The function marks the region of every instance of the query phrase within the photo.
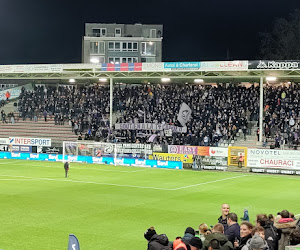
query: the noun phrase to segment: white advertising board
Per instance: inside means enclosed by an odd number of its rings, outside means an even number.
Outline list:
[[[249,167],[266,168],[275,168],[282,169],[280,168],[289,169],[300,169],[300,151],[294,150],[284,150],[262,149],[252,149],[248,148],[247,161],[247,166]]]

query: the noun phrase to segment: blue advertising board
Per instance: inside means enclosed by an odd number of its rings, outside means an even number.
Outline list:
[[[81,156],[80,155],[76,156],[72,155],[66,155],[65,158],[66,161],[74,162],[78,162],[102,164],[120,165],[129,166],[152,167],[158,168],[179,169],[184,168],[182,162],[172,161],[147,160],[142,159],[128,158],[123,158],[103,157]],[[13,159],[28,160],[51,161],[63,161],[63,155],[59,154],[47,154],[31,153],[11,152],[0,152],[0,159]]]

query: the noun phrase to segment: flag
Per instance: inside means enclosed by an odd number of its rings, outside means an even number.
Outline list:
[[[145,112],[141,110],[138,110],[137,113],[139,117],[142,117],[143,116]]]
[[[187,104],[183,102],[181,105],[181,107],[178,114],[177,119],[183,127],[187,125],[185,124],[190,121],[191,117],[192,110],[191,109]]]
[[[154,134],[153,135],[152,134],[148,140],[148,142],[153,142],[154,140],[157,136],[158,135]]]
[[[68,250],[80,250],[79,242],[76,236],[72,234],[70,234],[69,237]]]

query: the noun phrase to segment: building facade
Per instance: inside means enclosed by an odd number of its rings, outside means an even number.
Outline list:
[[[163,25],[126,24],[113,24],[91,23],[85,23],[85,36],[83,37],[82,48],[82,63],[124,63],[147,62],[162,62],[162,49],[163,29]]]

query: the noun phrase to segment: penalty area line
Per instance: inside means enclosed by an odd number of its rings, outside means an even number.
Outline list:
[[[240,175],[238,176],[232,177],[221,179],[216,180],[212,181],[205,182],[192,185],[185,186],[177,188],[171,189],[174,190],[178,190],[192,187],[196,187],[197,186],[209,184],[223,181],[234,179],[248,176],[246,175]]]

